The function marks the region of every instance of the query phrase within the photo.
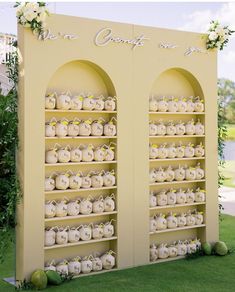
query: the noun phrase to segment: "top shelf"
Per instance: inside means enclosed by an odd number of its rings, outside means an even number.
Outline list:
[[[53,110],[45,109],[45,112],[48,113],[100,113],[104,114],[103,113],[107,114],[112,113],[114,114],[118,112],[116,111],[109,111],[101,110],[103,111],[93,110],[63,110],[55,109]]]
[[[205,115],[205,112],[157,112],[149,111],[149,114],[153,114],[166,115]]]

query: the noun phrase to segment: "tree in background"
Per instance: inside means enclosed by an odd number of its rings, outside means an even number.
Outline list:
[[[230,124],[235,124],[235,82],[228,79],[222,78],[218,80],[218,96],[222,96],[223,98],[223,112],[225,121]]]

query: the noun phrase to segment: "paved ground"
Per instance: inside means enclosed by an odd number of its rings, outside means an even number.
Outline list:
[[[223,188],[220,188],[219,192],[222,197],[221,197],[220,201],[222,204],[224,208],[223,213],[235,216],[235,188],[225,187],[221,187]]]

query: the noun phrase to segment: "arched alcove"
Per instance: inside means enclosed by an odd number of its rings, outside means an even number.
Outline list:
[[[187,70],[180,68],[170,68],[159,75],[154,81],[149,95],[159,98],[164,96],[168,102],[171,101],[171,97],[175,97],[174,101],[179,101],[179,98],[184,97],[183,100],[186,101],[190,97],[200,97],[200,99],[204,100],[204,95],[200,84],[196,77]],[[192,120],[196,123],[199,119],[205,126],[205,112],[182,111],[172,111],[168,109],[167,111],[149,111],[149,120],[153,121],[157,124],[163,122],[165,126],[169,125],[171,123],[175,125],[182,123],[186,124]],[[149,142],[156,145],[158,148],[165,147],[174,147],[182,144],[184,149],[188,145],[199,145],[200,142],[205,148],[205,135],[190,134],[184,133],[182,135],[170,134],[166,132],[164,135],[158,134],[154,135],[150,135]],[[195,157],[194,153],[191,157],[185,155],[179,158],[176,154],[169,157],[168,155],[162,158],[150,159],[149,170],[156,169],[160,167],[166,170],[170,167],[172,169],[177,169],[179,165],[183,165],[185,169],[190,168],[194,169],[199,162],[201,167],[205,170],[205,157]],[[188,229],[183,227],[179,233],[168,233],[158,234],[150,236],[150,244],[157,242],[162,243],[169,243],[178,240],[184,240],[190,238],[199,238],[203,241],[205,237],[205,227],[203,224],[200,228],[194,228]],[[188,189],[205,188],[205,180],[188,179],[184,179],[180,182],[174,179],[161,183],[152,183],[149,190],[158,193],[171,187],[176,190],[181,188],[186,191]],[[177,207],[177,212],[181,213],[185,212],[189,212],[192,207],[190,204],[182,204]],[[195,208],[199,211],[205,213],[205,204],[203,203]],[[166,205],[166,208],[173,212],[174,209]]]
[[[188,71],[184,69],[178,68],[171,68],[161,73],[155,80],[151,89],[151,94],[170,96],[194,96],[198,96],[203,97],[203,92],[201,87],[197,79]]]
[[[115,89],[113,84],[110,78],[106,72],[102,68],[95,64],[91,62],[83,60],[76,60],[67,63],[58,68],[54,74],[49,82],[47,89],[48,90],[60,91],[69,90],[73,93],[83,92],[87,92],[88,88],[94,95],[104,94],[102,95],[108,96],[108,95],[112,96],[116,95]]]
[[[76,60],[67,63],[58,68],[53,75],[50,80],[47,87],[47,93],[51,92],[55,92],[59,95],[64,92],[69,91],[72,95],[91,94],[95,97],[102,95],[105,97],[112,96],[116,96],[116,92],[112,80],[102,68],[92,62],[81,60]],[[118,164],[116,152],[118,145],[118,139],[117,135],[112,136],[102,135],[78,135],[72,136],[68,134],[67,136],[61,136],[47,137],[45,141],[45,150],[57,147],[67,147],[67,149],[89,147],[95,148],[104,145],[112,145],[115,153],[115,158],[110,161],[92,159],[77,161],[66,161],[66,163],[61,162],[52,164],[45,163],[45,175],[50,176],[54,173],[78,173],[86,175],[92,172],[99,173],[102,171],[114,171],[117,178],[118,172]],[[117,253],[117,232],[116,228],[117,224],[115,222],[115,234],[108,240],[101,238],[91,246],[88,239],[87,244],[77,242],[73,246],[68,241],[66,248],[59,251],[55,246],[45,249],[44,257],[45,263],[54,259],[58,261],[64,258],[71,258],[77,256],[85,256],[95,252],[103,253],[111,249]],[[45,121],[47,122],[54,118],[58,121],[65,119],[70,122],[76,119],[83,121],[89,120],[96,121],[101,118],[103,123],[109,122],[111,118],[117,118],[117,113],[116,109],[112,111],[104,110],[87,110],[83,109],[59,109],[45,110]],[[45,199],[60,201],[66,195],[69,200],[75,200],[78,198],[87,199],[90,195],[94,198],[98,198],[100,195],[107,196],[114,194],[116,201],[118,201],[118,191],[117,186],[111,186],[106,188],[102,185],[101,187],[95,187],[72,189],[70,186],[61,193],[56,187],[51,193],[46,193]],[[68,221],[61,220],[60,226],[67,227],[65,226],[76,227],[84,223],[91,224],[95,224],[98,222],[106,222],[112,219],[117,222],[116,210],[107,215],[102,212],[94,218],[94,214],[88,214],[85,218],[79,214]],[[56,223],[52,220],[46,222],[45,227],[53,227]]]

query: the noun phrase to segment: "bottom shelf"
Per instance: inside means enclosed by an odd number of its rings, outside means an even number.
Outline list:
[[[149,264],[154,264],[166,262],[177,260],[181,259],[185,259],[185,256],[177,256],[175,257],[163,259],[158,259],[155,261],[149,262]]]
[[[74,276],[74,279],[86,276],[89,276],[102,274],[108,272],[117,271],[121,269],[115,268],[108,270],[104,270],[96,272],[91,272],[87,274],[80,274],[76,276]],[[146,265],[152,264],[156,264],[160,263],[173,261],[187,258],[184,256],[176,256],[178,257],[174,257],[165,259],[159,259],[155,261],[151,262],[150,262]],[[134,266],[133,268],[135,268]]]
[[[74,279],[86,276],[90,276],[102,274],[108,272],[117,271],[118,269],[116,268],[112,268],[114,269],[107,270],[103,270],[96,272],[92,272],[85,274],[80,274],[76,276],[73,277],[73,279]]]

